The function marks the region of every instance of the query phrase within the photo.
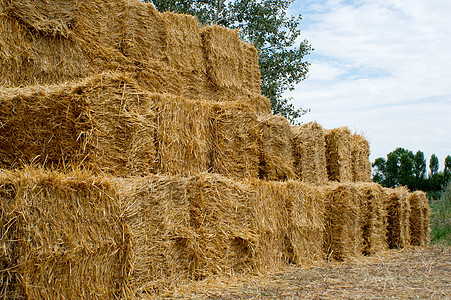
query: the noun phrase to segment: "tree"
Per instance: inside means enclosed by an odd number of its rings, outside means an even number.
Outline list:
[[[384,187],[396,187],[398,184],[398,177],[399,173],[398,158],[399,158],[398,154],[394,152],[390,152],[387,156],[387,160],[386,162],[384,175],[385,179],[383,183]]]
[[[403,185],[408,187],[413,190],[413,167],[414,165],[410,155],[406,152],[407,153],[402,153],[399,159],[399,172],[398,181],[400,185]]]
[[[423,189],[426,171],[426,161],[424,157],[424,153],[422,151],[418,150],[415,155],[413,161],[414,165],[413,167],[413,171],[415,179],[415,189],[417,190],[421,190]]]
[[[262,82],[262,93],[270,99],[273,112],[281,114],[285,116],[294,123],[304,114],[309,111],[301,108],[296,109],[290,102],[291,98],[284,98],[283,93],[288,90],[293,90],[295,85],[306,78],[310,64],[303,59],[313,50],[307,39],[296,45],[298,39],[300,35],[299,25],[302,16],[287,16],[288,7],[295,0],[263,0],[259,1],[249,0],[235,0],[231,1],[215,0],[193,0],[187,1],[165,0],[145,0],[145,2],[152,2],[159,11],[171,11],[195,15],[202,25],[215,23],[238,30],[243,39],[254,44],[258,51]]]
[[[429,164],[430,172],[430,176],[432,177],[438,171],[439,167],[439,162],[437,156],[434,154],[432,154],[430,160]]]
[[[451,157],[449,154],[445,159],[444,166],[444,170],[445,184],[449,183],[451,178]]]
[[[378,157],[372,164],[373,172],[373,176],[372,181],[381,184],[384,182],[385,176],[384,178],[385,166],[386,162],[384,158]]]

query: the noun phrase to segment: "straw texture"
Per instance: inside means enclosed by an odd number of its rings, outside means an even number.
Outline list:
[[[270,180],[283,180],[292,179],[296,178],[293,167],[294,161],[291,146],[291,136],[290,125],[288,121],[285,117],[278,115],[259,115],[258,120],[260,135],[260,144],[259,148],[260,152],[260,160],[259,175],[261,179]]]
[[[358,194],[355,186],[351,184],[341,184],[335,183],[323,187],[324,195],[326,203],[325,208],[326,213],[325,218],[325,236],[324,251],[328,257],[337,260],[343,260],[361,255],[363,250],[362,227],[360,221],[361,212]]]
[[[228,177],[237,178],[258,178],[259,160],[259,134],[256,112],[249,106],[239,102],[225,102],[215,104],[212,109],[212,149],[212,156],[211,167],[212,173],[222,174]]]
[[[326,164],[326,152],[324,132],[321,125],[320,125],[315,122],[311,122],[307,124],[293,126],[291,127],[292,141],[292,149],[295,162],[294,165],[296,175],[303,181],[309,183],[325,183],[328,179]]]
[[[411,210],[408,198],[409,194],[408,189],[404,187],[398,187],[394,189],[385,189],[387,194],[386,203],[386,209],[388,214],[387,219],[387,239],[390,248],[403,248],[410,245],[410,226],[409,226]]]
[[[3,171],[0,175],[1,216],[2,230],[1,240],[2,244],[1,262],[3,266],[1,274],[3,284],[1,288],[2,296],[8,299],[109,299],[121,297],[125,275],[123,266],[125,255],[123,231],[119,219],[121,210],[120,203],[108,181],[81,173],[73,173],[65,175],[37,170],[27,169],[21,172],[13,172]]]
[[[17,168],[24,164],[35,164],[43,166],[51,166],[62,170],[81,167],[100,172],[105,172],[120,176],[135,175],[144,175],[152,172],[155,158],[154,132],[155,134],[154,114],[149,95],[138,88],[133,80],[116,73],[105,73],[71,84],[56,86],[40,86],[18,89],[5,89],[0,92],[0,120],[3,125],[0,129],[0,166],[4,168]]]
[[[352,163],[351,155],[350,138],[351,134],[349,128],[345,127],[338,128],[332,129],[325,131],[326,151],[327,170],[329,181],[347,182],[351,182],[353,178],[352,177],[352,169],[351,171]]]
[[[351,166],[352,174],[352,182],[371,182],[371,164],[369,159],[370,153],[370,149],[369,142],[362,135],[354,134],[350,136],[352,164]]]
[[[366,255],[373,255],[388,249],[387,234],[387,213],[384,201],[387,196],[384,190],[380,185],[373,183],[358,183],[356,185],[358,196],[360,200],[360,212],[361,210],[360,220],[362,228],[363,246],[363,253]]]
[[[429,226],[430,210],[428,199],[425,193],[421,191],[416,191],[409,194],[408,199],[410,206],[409,226],[410,230],[410,244],[414,246],[425,246],[429,245],[430,241],[430,230]]]

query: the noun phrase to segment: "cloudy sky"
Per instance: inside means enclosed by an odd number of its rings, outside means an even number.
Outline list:
[[[445,156],[451,155],[451,19],[451,0],[358,0],[352,1],[330,0],[296,0],[290,8],[291,14],[301,14],[303,18],[301,25],[302,39],[307,39],[316,50],[306,58],[311,63],[309,78],[297,85],[295,91],[289,93],[294,105],[312,109],[302,120],[303,124],[315,120],[327,129],[346,125],[352,130],[365,135],[370,142],[372,154],[370,160],[384,156],[399,146],[413,151],[422,150],[428,162],[432,152],[438,156],[442,171]]]

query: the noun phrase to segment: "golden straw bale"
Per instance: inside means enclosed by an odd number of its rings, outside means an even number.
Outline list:
[[[16,1],[0,1],[0,74],[0,86],[13,87],[34,84],[55,83],[87,76],[88,72],[88,59],[80,44],[73,40],[70,33],[74,20],[74,8],[58,0],[58,4],[39,1]]]
[[[155,158],[154,136],[155,132],[154,113],[148,94],[138,89],[134,81],[120,74],[104,73],[78,82],[58,86],[36,87],[17,89],[6,89],[0,92],[0,121],[3,125],[0,129],[0,167],[5,168],[15,168],[29,163],[66,169],[81,167],[122,176],[147,174],[152,172]]]
[[[351,148],[352,164],[351,168],[352,172],[352,182],[371,182],[371,164],[369,159],[370,153],[370,149],[369,142],[362,136],[357,134],[353,134],[350,139],[351,143]]]
[[[360,222],[360,218],[361,214],[358,194],[355,186],[351,184],[347,184],[332,183],[332,184],[323,186],[323,190],[325,197],[325,236],[324,251],[329,257],[338,260],[343,260],[347,258],[361,255],[363,250],[362,229]]]
[[[321,125],[320,125],[315,122],[311,122],[307,124],[294,126],[291,127],[292,135],[292,148],[294,159],[294,167],[296,175],[303,181],[309,183],[322,183],[326,182],[328,178],[327,176],[324,132]]]
[[[203,101],[190,100],[168,94],[152,94],[151,99],[155,102],[156,120],[156,124],[157,128],[155,141],[157,149],[156,165],[155,169],[156,173],[167,173],[175,175],[179,175],[188,176],[200,173],[207,172],[210,166],[210,149],[211,127],[210,123],[213,104]]]
[[[257,116],[254,110],[244,103],[236,102],[226,102],[222,103],[215,103],[212,108],[212,140],[211,167],[212,173],[222,174],[228,177],[237,178],[258,178],[259,158],[258,143],[259,135],[258,129]]]
[[[249,90],[260,95],[261,91],[261,78],[260,67],[259,63],[258,52],[254,45],[248,43],[244,41],[240,41],[240,43],[242,54],[241,60],[242,58],[243,71],[242,69],[243,75],[243,83],[244,87]]]
[[[285,188],[285,201],[289,214],[289,224],[288,233],[289,241],[288,256],[291,262],[295,263],[302,266],[307,266],[312,264],[313,262],[325,259],[325,253],[323,247],[325,240],[326,206],[324,191],[312,185],[297,181],[288,181]]]
[[[197,279],[198,258],[194,248],[196,241],[196,237],[190,226],[189,198],[187,194],[188,178],[161,176],[150,176],[141,178],[117,179],[118,190],[124,205],[124,221],[130,237],[129,272],[127,279],[127,287],[128,299],[143,293],[157,294],[163,292],[191,279]]]
[[[409,226],[410,230],[410,244],[414,246],[425,246],[429,245],[430,241],[429,222],[430,224],[430,210],[427,197],[425,193],[421,191],[416,191],[409,194],[408,199],[410,206]]]
[[[330,181],[347,182],[352,182],[352,173],[351,168],[352,162],[351,157],[350,138],[351,134],[349,128],[345,127],[342,127],[329,130],[325,130],[326,152],[327,171],[328,177]]]
[[[197,236],[196,246],[198,263],[197,275],[201,278],[212,274],[231,275],[239,273],[247,273],[255,269],[255,250],[257,241],[259,237],[256,228],[253,206],[256,197],[255,191],[247,185],[216,174],[201,174],[191,178],[188,193],[190,200],[190,224]]]
[[[410,245],[410,235],[409,222],[411,210],[408,198],[408,189],[404,187],[398,187],[394,189],[385,188],[385,192],[387,193],[386,204],[385,204],[387,212],[387,237],[389,248],[403,248]]]
[[[0,173],[0,216],[2,225],[1,243],[2,249],[0,257],[2,268],[0,275],[3,284],[0,288],[2,298],[15,299],[114,299],[123,297],[124,279],[127,274],[123,264],[127,249],[127,244],[120,221],[121,209],[120,202],[108,180],[80,173],[61,174],[39,170],[27,169],[21,172],[15,171],[11,172],[5,170]]]
[[[267,272],[273,270],[278,270],[288,263],[289,259],[293,259],[293,248],[288,231],[290,220],[290,215],[288,211],[285,199],[287,194],[286,183],[273,181],[259,180],[250,180],[249,183],[256,192],[256,198],[253,206],[256,224],[259,235],[255,252],[255,259],[257,268],[261,272]]]
[[[294,161],[291,146],[291,135],[290,124],[286,118],[280,115],[266,115],[258,115],[258,121],[260,133],[260,166],[259,170],[260,178],[267,180],[281,180],[294,179],[295,177],[293,166]]]
[[[118,182],[126,209],[124,214],[126,226],[130,231],[131,240],[129,292],[134,296],[144,293],[152,295],[163,293],[191,280],[199,280],[212,275],[230,276],[236,273],[250,272],[254,269],[255,244],[258,238],[251,204],[255,201],[255,192],[247,186],[218,175],[203,174],[190,178],[155,176],[122,180]]]
[[[384,190],[380,185],[373,183],[358,183],[356,187],[360,201],[360,211],[361,209],[360,219],[363,235],[363,253],[366,255],[372,255],[378,252],[384,251],[388,249],[387,234],[387,212],[385,208],[385,201],[387,196]]]

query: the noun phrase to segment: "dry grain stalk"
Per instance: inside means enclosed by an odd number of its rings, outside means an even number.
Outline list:
[[[325,131],[326,151],[327,170],[329,181],[348,182],[352,182],[352,173],[351,168],[352,166],[350,138],[351,134],[349,128],[345,127],[337,128]]]
[[[389,248],[403,248],[410,245],[410,233],[409,222],[411,211],[410,204],[408,198],[409,193],[407,188],[403,187],[398,187],[394,189],[385,188],[387,195],[385,206],[387,211],[387,237]]]

